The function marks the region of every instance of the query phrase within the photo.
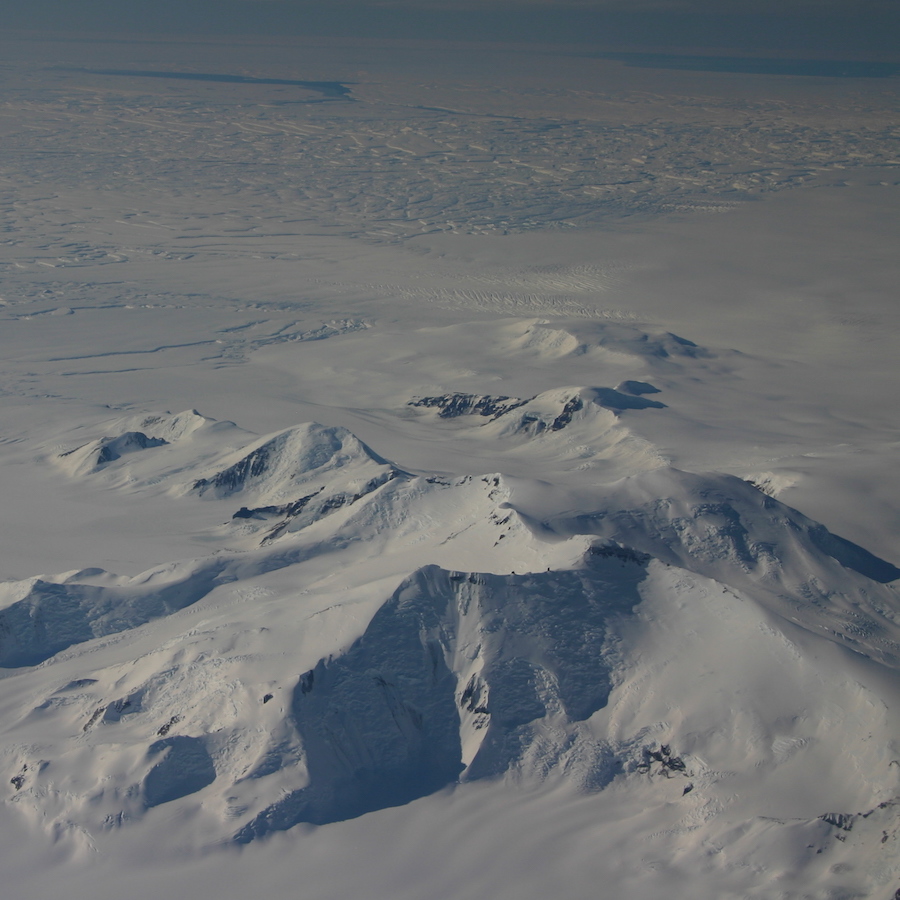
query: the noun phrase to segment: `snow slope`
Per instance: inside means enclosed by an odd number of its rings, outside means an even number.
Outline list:
[[[154,828],[153,810],[175,807],[203,845],[257,843],[303,823],[322,827],[433,797],[459,785],[508,783],[528,792],[560,784],[587,797],[637,792],[662,779],[683,808],[670,833],[691,835],[698,852],[710,840],[731,844],[766,817],[786,830],[807,822],[812,848],[894,797],[898,786],[895,705],[900,627],[895,618],[897,569],[738,478],[660,468],[581,493],[575,510],[571,491],[493,476],[448,479],[409,475],[377,455],[345,430],[306,424],[260,439],[191,470],[123,485],[113,472],[126,453],[102,470],[120,490],[143,492],[161,487],[171,499],[226,507],[235,523],[219,527],[222,550],[124,578],[94,568],[7,584],[0,619],[0,661],[14,681],[44,669],[46,688],[9,706],[3,751],[12,778],[9,801],[55,844],[77,849],[119,830]],[[814,863],[810,851],[793,859],[785,874]],[[160,441],[141,452],[165,455],[172,444]],[[72,468],[71,477],[93,480],[99,473]]]

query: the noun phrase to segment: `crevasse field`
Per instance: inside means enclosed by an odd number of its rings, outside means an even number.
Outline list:
[[[164,897],[288,900],[662,900],[889,900],[900,887],[900,508],[897,333],[900,326],[900,79],[661,70],[549,48],[344,41],[4,40],[0,84],[0,548],[0,857],[4,896],[20,900],[147,900]]]

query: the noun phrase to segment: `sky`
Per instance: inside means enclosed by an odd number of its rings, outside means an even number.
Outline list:
[[[99,32],[138,35],[279,35],[501,41],[589,44],[608,49],[680,50],[829,58],[900,60],[900,3],[896,0],[28,0],[0,0],[0,29],[72,34]]]

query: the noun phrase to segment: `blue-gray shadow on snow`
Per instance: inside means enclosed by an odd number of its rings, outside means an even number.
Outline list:
[[[465,780],[500,776],[521,760],[535,739],[536,723],[551,714],[572,722],[584,721],[609,701],[611,664],[607,642],[610,618],[629,613],[640,600],[638,585],[646,576],[647,557],[616,547],[594,549],[582,570],[515,576],[453,573],[431,565],[412,575],[376,614],[364,634],[341,657],[322,661],[301,677],[293,692],[291,716],[304,748],[308,785],[291,793],[259,814],[234,836],[239,844],[303,823],[321,825],[412,802],[455,783],[463,772],[461,731],[464,726],[481,732],[481,747],[466,769]],[[597,747],[596,770],[584,780],[597,788],[609,782],[619,765],[604,748]],[[480,658],[478,672],[465,671],[466,659]]]
[[[195,793],[213,782],[216,777],[215,765],[201,738],[183,736],[173,736],[154,742],[149,749],[150,754],[164,753],[162,757],[149,771],[143,782],[143,793],[145,805],[149,808]]]

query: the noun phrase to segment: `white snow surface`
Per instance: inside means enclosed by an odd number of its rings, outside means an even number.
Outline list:
[[[0,777],[0,851],[5,897],[67,900],[158,897],[403,900],[505,899],[888,900],[900,889],[900,490],[897,480],[898,197],[896,84],[653,71],[501,48],[479,61],[453,48],[305,46],[302,72],[288,44],[29,42],[27,51],[3,37],[9,59],[3,109],[12,149],[2,171],[7,240],[0,244]],[[255,75],[351,85],[352,103],[273,85],[148,78],[147,72],[230,71],[238,58]]]

